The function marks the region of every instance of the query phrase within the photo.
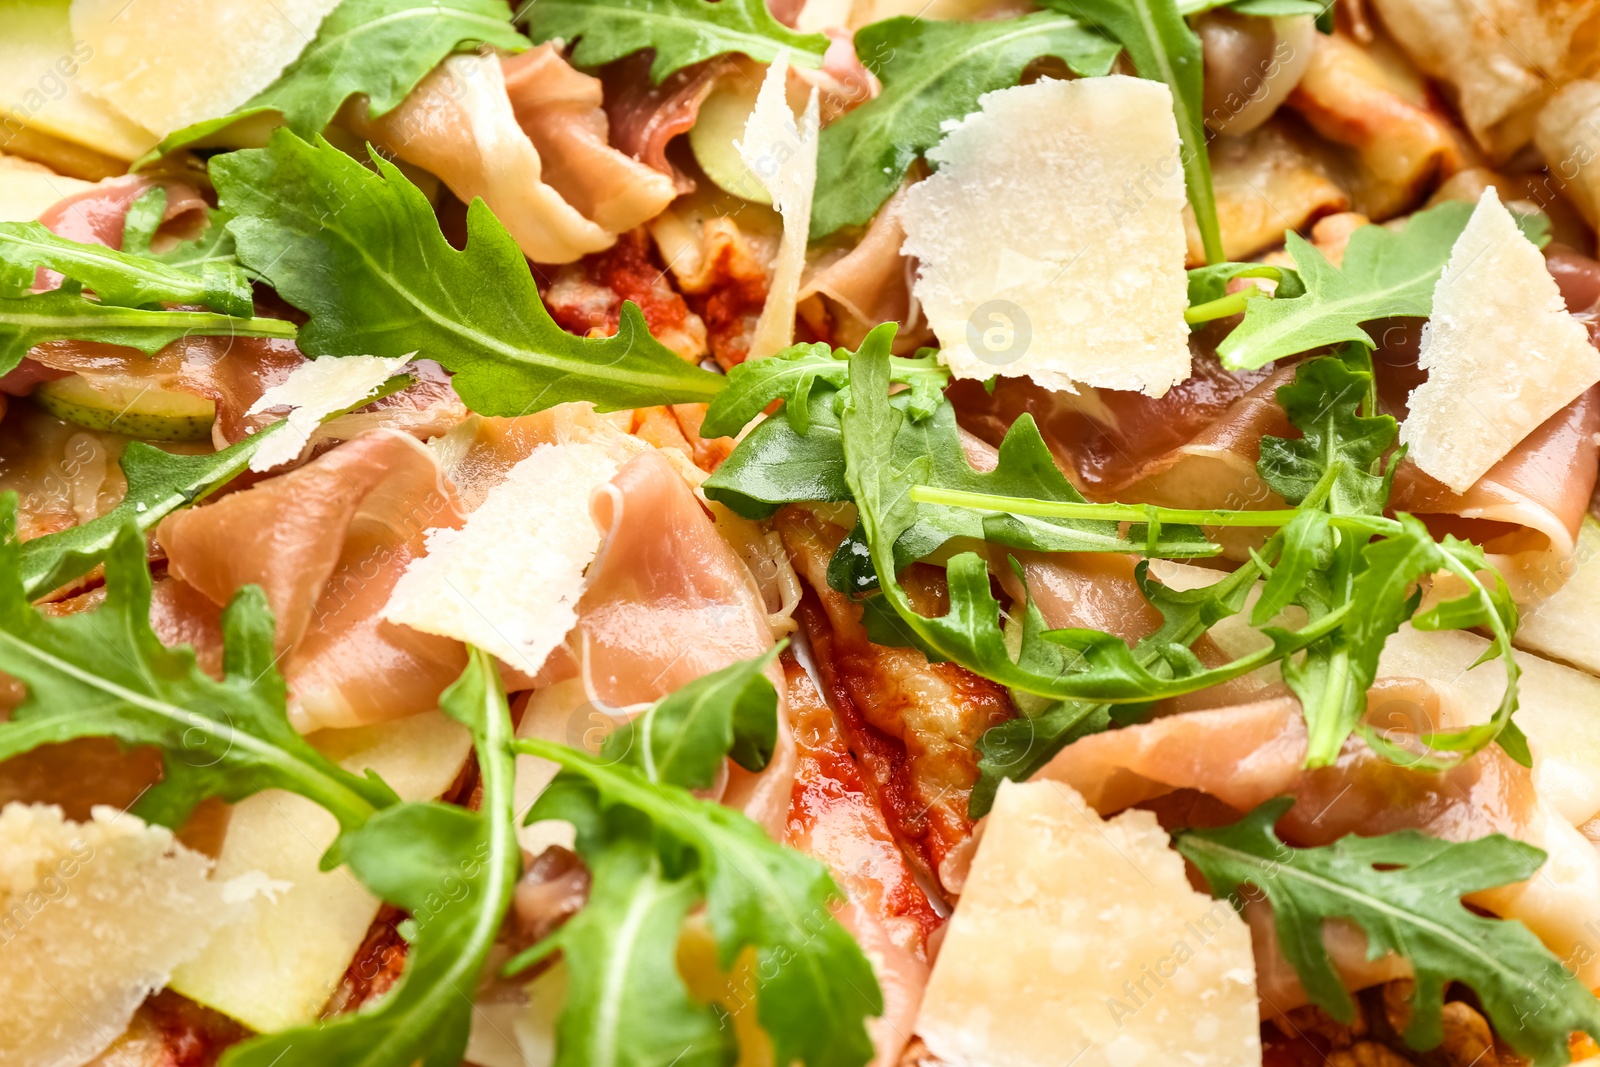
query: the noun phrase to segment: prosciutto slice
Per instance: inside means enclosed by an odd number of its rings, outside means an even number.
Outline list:
[[[461,644],[383,622],[379,615],[398,576],[423,547],[423,533],[431,527],[458,526],[464,520],[455,492],[442,478],[437,458],[411,436],[381,429],[340,445],[303,467],[165,519],[157,530],[172,577],[220,607],[245,583],[262,586],[277,621],[276,638],[290,692],[289,718],[301,732],[382,722],[435,708],[440,693],[466,666]]]
[[[1496,914],[1522,921],[1592,986],[1600,977],[1600,961],[1589,948],[1585,924],[1600,921],[1600,854],[1535,793],[1530,772],[1514,763],[1496,746],[1481,751],[1452,770],[1430,774],[1392,764],[1352,736],[1334,766],[1307,771],[1302,766],[1306,742],[1305,722],[1293,697],[1275,696],[1245,704],[1169,716],[1145,724],[1086,737],[1063,749],[1038,775],[1070,784],[1102,815],[1142,803],[1178,825],[1225,822],[1275,796],[1291,795],[1296,803],[1279,823],[1278,832],[1294,846],[1320,846],[1352,832],[1370,836],[1411,828],[1457,842],[1500,832],[1546,849],[1551,858],[1539,876],[1525,883],[1483,891],[1467,899]],[[1426,683],[1394,678],[1380,683],[1369,695],[1369,717],[1379,728],[1412,731],[1424,725],[1458,725],[1459,715]],[[1297,1006],[1293,989],[1266,990],[1278,1011]],[[1211,811],[1195,818],[1195,793],[1212,801]],[[1269,958],[1259,970],[1264,975],[1285,972]]]
[[[544,180],[540,154],[519,124],[512,107],[499,59],[492,55],[458,54],[443,61],[398,107],[378,118],[367,117],[365,106],[347,107],[340,117],[355,132],[401,159],[436,174],[464,204],[481,197],[531,260],[563,264],[611,246],[615,235],[584,215]]]
[[[694,126],[700,107],[720,76],[735,68],[732,62],[722,57],[676,71],[656,86],[648,74],[654,56],[643,50],[609,65],[602,73],[605,110],[610,122],[610,143],[647,166],[672,178],[679,193],[693,192],[696,182],[668,160],[667,145],[676,137],[688,132]]]
[[[205,225],[207,204],[196,189],[184,183],[172,181],[158,181],[143,175],[129,175],[105,180],[63,199],[40,216],[39,221],[55,235],[77,242],[99,244],[121,250],[127,212],[133,202],[158,183],[166,191],[167,203],[157,238],[194,238]],[[57,274],[47,288],[54,288],[61,283]]]
[[[871,958],[884,998],[884,1014],[867,1022],[877,1051],[873,1067],[893,1067],[910,1036],[928,975],[928,938],[941,922],[915,878],[851,755],[831,710],[811,678],[790,655],[784,661],[790,713],[794,727],[798,753],[796,780],[783,843],[826,863],[847,899],[835,915]]]
[[[551,43],[547,43],[501,62],[506,91],[518,124],[532,142],[544,164],[543,179],[583,215],[613,234],[631,230],[657,215],[677,194],[676,184],[666,173],[609,145],[608,114],[602,107],[602,81],[573,69]]]

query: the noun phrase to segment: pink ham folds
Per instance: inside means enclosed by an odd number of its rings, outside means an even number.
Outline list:
[[[406,564],[421,552],[426,529],[461,524],[462,515],[455,491],[442,477],[436,457],[411,436],[380,429],[339,446],[300,469],[163,520],[156,535],[167,552],[170,575],[222,606],[246,583],[263,587],[277,622],[277,646],[285,654],[280,666],[290,689],[290,719],[299,730],[365,725],[433,709],[440,693],[464,669],[466,658],[461,644],[382,621],[380,612]]]

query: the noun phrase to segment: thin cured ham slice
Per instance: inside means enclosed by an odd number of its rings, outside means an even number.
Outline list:
[[[872,644],[861,622],[861,606],[827,586],[827,563],[847,531],[810,511],[793,506],[779,512],[775,523],[800,573],[815,595],[803,599],[798,615],[812,647],[826,691],[837,712],[843,732],[895,836],[914,861],[946,891],[955,895],[970,857],[973,824],[967,813],[968,797],[977,778],[977,741],[987,729],[1017,714],[1005,690],[953,663],[930,664],[919,651]],[[919,609],[933,615],[942,612],[941,593],[923,570],[914,566],[903,578]]]
[[[191,185],[173,181],[158,181],[142,175],[130,175],[105,180],[63,199],[40,216],[39,221],[54,234],[70,240],[121,249],[127,212],[135,200],[158,184],[165,190],[167,200],[158,238],[184,238],[197,236],[206,222],[207,203]],[[60,284],[57,277],[50,288]]]
[[[656,216],[678,193],[670,176],[610,145],[607,113],[602,108],[602,81],[571,68],[553,44],[547,43],[502,61],[505,88],[518,124],[535,146],[543,163],[543,180],[584,216],[613,234],[631,230]]]
[[[872,1067],[893,1067],[912,1032],[928,973],[928,937],[941,923],[923,890],[919,887],[875,800],[867,789],[829,708],[813,681],[791,656],[784,656],[790,714],[798,751],[796,781],[783,843],[826,863],[847,899],[835,915],[871,958],[884,998],[884,1013],[868,1022],[877,1053]]]
[[[1448,531],[1480,543],[1495,556],[1520,602],[1536,601],[1556,591],[1570,573],[1569,562],[1600,471],[1600,390],[1591,389],[1543,423],[1463,494],[1457,494],[1406,460],[1397,469],[1390,507],[1417,514],[1438,533]]]
[[[721,57],[675,71],[656,86],[648,75],[654,53],[643,50],[607,66],[600,76],[604,86],[604,107],[610,123],[610,144],[651,168],[672,178],[679,194],[694,191],[696,182],[668,160],[666,147],[675,138],[690,131],[696,121],[700,107],[720,76],[733,69],[733,62]]]
[[[1277,827],[1285,840],[1297,846],[1321,846],[1347,834],[1375,835],[1413,828],[1455,842],[1499,832],[1545,849],[1551,856],[1539,876],[1527,882],[1472,894],[1469,901],[1501,916],[1522,921],[1590,985],[1600,982],[1600,960],[1589,947],[1585,924],[1600,922],[1600,853],[1535,793],[1530,771],[1512,762],[1497,746],[1482,750],[1453,769],[1437,773],[1417,771],[1386,761],[1355,736],[1347,741],[1336,764],[1310,771],[1302,768],[1307,730],[1296,699],[1280,695],[1245,704],[1169,716],[1139,725],[1086,737],[1064,748],[1037,776],[1069,783],[1102,815],[1137,804],[1149,805],[1181,824],[1191,821],[1184,796],[1198,793],[1226,806],[1210,812],[1205,822],[1225,822],[1275,796],[1290,795],[1297,801]],[[1369,722],[1407,734],[1423,726],[1457,726],[1459,715],[1428,684],[1401,678],[1382,681],[1369,695]],[[1285,988],[1272,1001],[1279,1011],[1297,1006]],[[1268,960],[1261,974],[1283,973]]]
[[[618,708],[648,703],[713,670],[762,653],[772,645],[765,606],[746,567],[718,533],[708,514],[676,470],[653,449],[631,459],[591,502],[595,521],[606,536],[598,556],[589,569],[578,624],[586,681],[592,699]]]
[[[1001,379],[992,395],[961,382],[951,392],[962,425],[983,440],[997,445],[1014,419],[1024,413],[1032,414],[1059,467],[1089,499],[1185,508],[1281,508],[1284,502],[1257,475],[1261,436],[1294,434],[1275,398],[1276,389],[1293,378],[1291,367],[1236,375],[1223,370],[1212,357],[1198,356],[1194,375],[1157,400],[1130,392],[1084,388],[1078,395],[1047,390],[1025,379]],[[1246,548],[1260,542],[1262,532],[1241,527],[1206,531],[1233,558],[1244,558]]]
[[[436,174],[465,204],[480,196],[531,260],[563,264],[612,245],[614,234],[584,216],[544,180],[540,154],[520,127],[510,101],[499,60],[495,55],[459,54],[444,60],[397,108],[376,119],[367,116],[365,106],[347,107],[340,117],[353,131],[402,159]]]
[[[432,527],[457,526],[464,520],[455,493],[442,476],[436,456],[410,436],[388,430],[369,433],[337,447],[303,467],[163,520],[156,535],[167,552],[169,575],[221,606],[245,583],[263,587],[278,623],[277,640],[290,693],[290,719],[300,731],[371,724],[435,708],[439,694],[466,665],[461,644],[380,621],[380,614],[395,581],[422,548],[424,531]]]
[[[816,263],[797,294],[800,315],[817,334],[828,337],[833,344],[855,349],[868,332],[880,323],[892,321],[901,324],[895,338],[895,352],[903,354],[914,350],[930,336],[912,291],[913,262],[900,253],[906,238],[896,210],[904,191],[904,186],[875,216],[854,247],[832,251]],[[1002,379],[1009,382],[1028,379]]]

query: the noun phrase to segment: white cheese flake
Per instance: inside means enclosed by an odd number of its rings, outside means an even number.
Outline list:
[[[1419,363],[1429,379],[1412,392],[1400,439],[1419,468],[1457,492],[1465,492],[1534,429],[1600,379],[1600,352],[1589,344],[1585,328],[1570,315],[1538,249],[1521,233],[1492,186],[1485,189],[1435,288],[1432,314],[1421,344]]]
[[[785,48],[769,67],[746,127],[743,139],[734,143],[743,161],[770,196],[784,223],[769,291],[751,341],[750,358],[766,358],[792,343],[797,299],[805,259],[816,180],[819,137],[819,97],[815,87],[798,122],[789,107],[786,88],[790,54]]]
[[[588,507],[593,491],[617,473],[618,461],[597,444],[574,443],[538,446],[487,494],[462,529],[434,529],[427,533],[427,554],[413,561],[397,583],[382,616],[389,622],[478,645],[517,670],[534,675],[575,624],[585,569],[596,555],[602,538]]]
[[[340,0],[146,0],[130,12],[130,0],[71,0],[70,13],[72,36],[91,49],[94,61],[83,66],[86,87],[133,121],[161,136],[197,122],[230,114],[274,82],[312,41],[323,19],[337,6]]]
[[[1190,887],[1183,863],[1151,812],[1127,811],[1105,822],[1070,787],[1058,782],[1002,783],[926,989],[916,1027],[931,1053],[953,1067],[1168,1067],[1258,1067],[1261,1062],[1254,961],[1248,929],[1228,902],[1212,899]]]
[[[223,886],[208,879],[210,859],[179,844],[170,831],[108,807],[96,807],[87,823],[65,821],[60,807],[12,803],[0,811],[0,989],[5,1005],[5,1024],[0,1026],[0,1063],[44,1067],[67,1067],[88,1061],[120,1035],[145,997],[166,985],[174,967],[199,953],[213,931],[234,917]]]
[[[1047,79],[982,95],[981,111],[963,118],[927,156],[936,173],[906,190],[899,216],[907,236],[902,251],[919,262],[914,291],[941,343],[940,357],[959,379],[1026,375],[1049,389],[1072,390],[1074,383],[1162,395],[1192,370],[1184,314],[1187,304],[1182,149],[1167,87],[1151,80],[1113,76],[1069,81]]]
[[[294,370],[283,382],[266,390],[245,413],[249,415],[289,406],[288,425],[278,431],[257,450],[250,463],[251,471],[264,472],[297,458],[321,422],[328,416],[357,404],[403,368],[417,353],[389,358],[366,356],[327,357],[310,361]]]

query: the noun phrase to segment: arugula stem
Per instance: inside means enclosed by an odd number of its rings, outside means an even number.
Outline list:
[[[1178,509],[1135,504],[1056,501],[996,495],[924,485],[914,485],[909,492],[913,502],[1039,517],[1144,522],[1154,517],[1164,523],[1238,527],[1276,527],[1285,525],[1292,520],[1298,509],[1244,510]]]
[[[1244,311],[1249,300],[1265,295],[1261,289],[1252,286],[1214,300],[1191,306],[1186,310],[1184,316],[1185,322],[1191,326],[1227,317]]]

